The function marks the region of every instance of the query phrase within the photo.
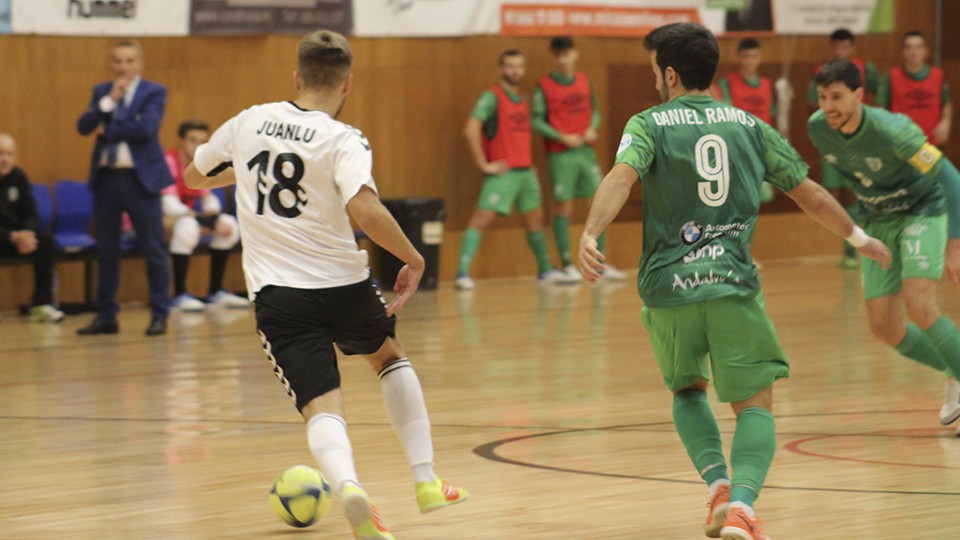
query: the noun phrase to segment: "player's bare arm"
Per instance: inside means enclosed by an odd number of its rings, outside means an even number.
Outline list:
[[[610,224],[625,204],[632,188],[637,183],[638,173],[630,166],[622,163],[614,166],[601,182],[594,196],[583,233],[581,237],[578,260],[578,267],[585,279],[593,283],[600,279],[605,258],[597,248],[597,238]]]
[[[943,105],[942,110],[941,119],[940,121],[933,130],[934,144],[942,146],[948,143],[952,124],[953,108],[952,102],[948,102]]]
[[[387,306],[388,316],[401,310],[410,297],[416,292],[425,267],[424,259],[411,243],[389,211],[384,207],[376,193],[365,185],[347,204],[347,211],[356,224],[365,232],[370,239],[405,263],[398,274],[394,290],[397,295]]]
[[[803,211],[829,231],[841,237],[845,238],[865,256],[879,262],[882,268],[887,269],[892,261],[892,256],[889,250],[883,243],[865,234],[852,220],[843,208],[829,192],[809,178],[805,178],[803,182],[786,194],[794,200]]]
[[[227,168],[215,176],[208,177],[201,173],[196,167],[194,163],[191,163],[184,172],[184,180],[187,186],[193,189],[212,189],[236,184],[236,178],[232,167]]]
[[[483,150],[482,135],[483,124],[480,120],[471,116],[467,121],[464,130],[464,135],[467,141],[468,147],[476,165],[483,173],[490,175],[499,175],[507,172],[508,168],[507,163],[502,160],[494,162],[488,162]]]

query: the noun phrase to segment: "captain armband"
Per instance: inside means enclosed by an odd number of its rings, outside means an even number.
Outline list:
[[[941,157],[942,153],[937,147],[928,142],[923,145],[908,161],[914,168],[924,174],[928,173]]]

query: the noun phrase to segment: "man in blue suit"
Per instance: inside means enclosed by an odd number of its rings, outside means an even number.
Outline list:
[[[119,282],[120,264],[121,216],[125,210],[131,218],[141,250],[145,256],[150,293],[151,321],[146,331],[148,336],[165,334],[169,305],[169,271],[162,218],[160,191],[172,182],[158,135],[168,93],[162,85],[142,79],[143,55],[141,47],[134,41],[120,41],[111,48],[111,66],[115,76],[112,81],[99,84],[94,88],[92,102],[76,123],[81,135],[96,134],[96,144],[93,152],[89,183],[94,195],[94,218],[96,226],[99,268],[97,304],[97,315],[89,325],[78,330],[78,335],[113,334],[118,332],[116,296]]]

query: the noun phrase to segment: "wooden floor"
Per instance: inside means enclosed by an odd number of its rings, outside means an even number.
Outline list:
[[[348,420],[361,479],[399,539],[700,539],[706,493],[672,429],[669,394],[663,389],[639,315],[640,303],[632,284],[543,289],[528,280],[481,281],[473,294],[459,295],[448,286],[418,295],[401,317],[400,332],[423,383],[433,421],[437,469],[445,477],[472,490],[474,498],[460,506],[425,516],[417,513],[408,469],[385,415],[376,378],[363,361],[343,361]],[[274,517],[266,499],[274,475],[290,465],[311,462],[301,421],[263,358],[249,311],[173,317],[168,337],[145,339],[146,309],[124,310],[119,336],[77,338],[73,331],[88,319],[73,316],[60,325],[33,325],[8,313],[0,326],[0,539],[124,538],[349,538],[349,530],[337,504],[324,521],[307,530],[292,530]],[[855,271],[840,271],[832,258],[768,263],[763,273],[769,312],[793,364],[794,376],[776,385],[778,454],[757,507],[774,539],[950,539],[960,537],[960,438],[937,422],[943,377],[909,362],[869,337]],[[960,291],[944,284],[940,294],[947,311],[960,320]],[[716,408],[727,446],[735,424],[727,407]]]

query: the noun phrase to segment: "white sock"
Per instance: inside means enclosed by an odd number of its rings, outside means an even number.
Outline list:
[[[378,376],[380,380],[388,416],[405,451],[406,456],[411,467],[415,482],[432,482],[436,478],[433,469],[433,451],[430,424],[419,380],[409,360],[402,358],[385,366]]]
[[[714,497],[713,496],[720,485],[730,485],[730,479],[719,479],[716,480],[708,486],[708,492],[710,497]]]
[[[755,518],[755,514],[753,508],[745,503],[736,501],[730,503],[730,508],[738,507],[742,508],[751,518]]]
[[[309,447],[318,464],[321,471],[339,497],[346,482],[351,482],[359,486],[357,475],[352,454],[352,446],[347,434],[347,427],[344,419],[334,414],[321,413],[314,416],[307,422],[307,437]]]

